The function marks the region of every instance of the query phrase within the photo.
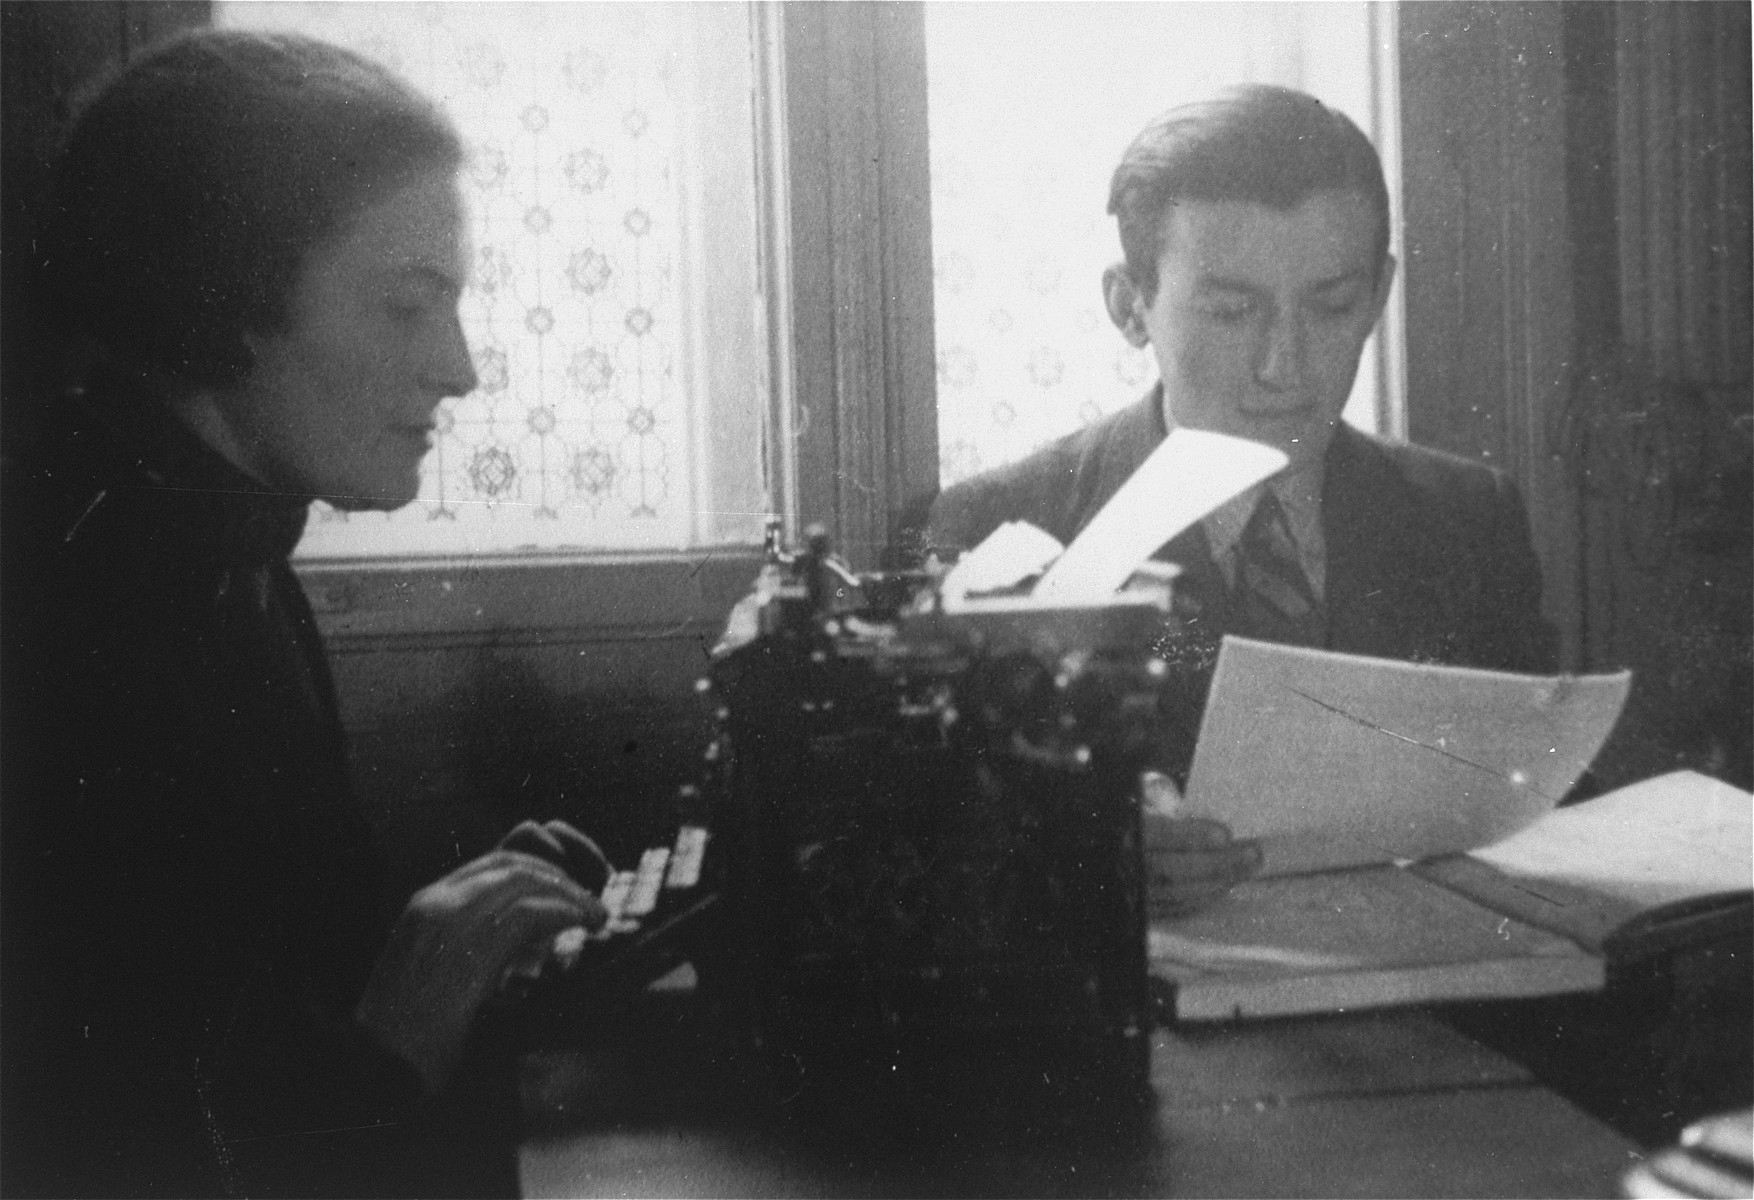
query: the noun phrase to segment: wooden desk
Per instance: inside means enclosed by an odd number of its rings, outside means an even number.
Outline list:
[[[958,1147],[929,1161],[848,1162],[790,1144],[780,1135],[741,1129],[729,1118],[628,1122],[607,1118],[573,1133],[529,1143],[520,1156],[525,1196],[570,1196],[1121,1195],[1154,1196],[1614,1196],[1620,1174],[1641,1156],[1636,1146],[1535,1082],[1525,1069],[1420,1011],[1275,1021],[1156,1033],[1153,1049],[1155,1120],[1139,1142],[1119,1147],[1026,1145]]]

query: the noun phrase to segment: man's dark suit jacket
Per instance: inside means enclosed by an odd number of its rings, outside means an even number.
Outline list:
[[[1326,459],[1322,509],[1326,554],[1327,649],[1363,655],[1537,673],[1557,668],[1557,636],[1540,611],[1541,577],[1520,498],[1507,475],[1478,462],[1366,435],[1341,424],[1336,431]],[[968,548],[1007,520],[1026,520],[1068,543],[1166,436],[1158,388],[1139,402],[1042,448],[1027,458],[945,490],[933,504],[925,533],[928,545]],[[1226,587],[1198,524],[1154,555],[1183,565],[1188,592],[1202,598],[1202,623],[1217,634],[1226,629]]]

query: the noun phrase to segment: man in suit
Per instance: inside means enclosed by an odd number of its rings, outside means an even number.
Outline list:
[[[1141,401],[1016,463],[946,490],[932,506],[926,540],[937,546],[973,546],[1002,521],[1022,518],[1069,542],[1173,427],[1209,430],[1264,442],[1287,453],[1287,468],[1216,510],[1155,555],[1179,564],[1193,628],[1214,639],[1225,632],[1352,653],[1533,672],[1555,669],[1557,640],[1539,611],[1540,575],[1520,501],[1507,477],[1486,465],[1358,433],[1340,422],[1363,348],[1387,301],[1397,263],[1389,252],[1389,205],[1380,160],[1368,140],[1347,117],[1289,88],[1251,85],[1171,110],[1149,124],[1126,150],[1111,183],[1109,212],[1117,218],[1124,257],[1102,276],[1107,311],[1129,344],[1153,349],[1161,380]],[[1189,907],[1219,893],[1255,867],[1254,850],[1203,822],[1158,823],[1147,830],[1157,849],[1152,865],[1162,908]]]

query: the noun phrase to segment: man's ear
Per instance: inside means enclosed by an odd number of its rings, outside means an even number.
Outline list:
[[[1128,343],[1137,348],[1144,348],[1151,340],[1143,319],[1144,299],[1123,263],[1118,263],[1106,268],[1102,280],[1105,304],[1112,321]]]

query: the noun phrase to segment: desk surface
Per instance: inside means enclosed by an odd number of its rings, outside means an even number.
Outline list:
[[[523,1148],[520,1166],[526,1196],[1140,1195],[1161,1196],[1614,1196],[1621,1173],[1641,1156],[1637,1146],[1538,1084],[1523,1068],[1420,1011],[1270,1021],[1156,1032],[1153,1048],[1154,1121],[1146,1136],[1123,1150],[1027,1145],[962,1148],[931,1160],[848,1163],[713,1119],[627,1121],[608,1116],[574,1133],[533,1141]]]

